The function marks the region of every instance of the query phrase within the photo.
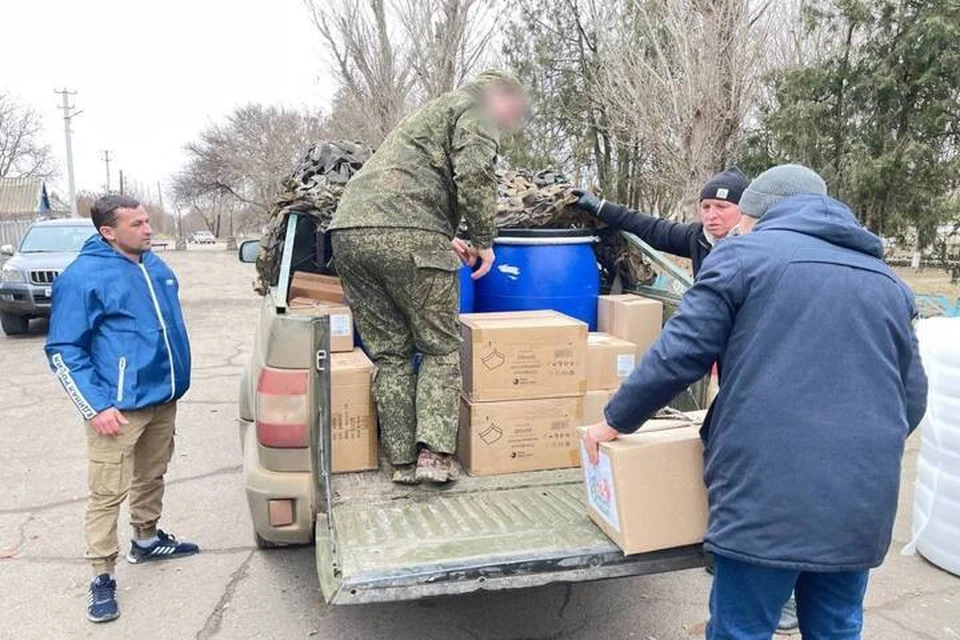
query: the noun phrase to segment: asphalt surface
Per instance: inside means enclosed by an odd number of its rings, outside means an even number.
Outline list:
[[[253,272],[220,246],[160,254],[178,272],[195,365],[192,389],[181,404],[176,453],[170,470],[162,528],[202,545],[200,556],[163,563],[117,567],[122,618],[107,625],[93,626],[84,617],[89,570],[82,557],[86,467],[82,426],[71,404],[46,367],[42,352],[46,324],[36,321],[28,338],[0,338],[3,381],[0,389],[0,541],[0,639],[115,638],[326,638],[342,640],[549,640],[580,638],[684,639],[702,637],[710,579],[701,570],[608,582],[434,599],[419,602],[334,608],[325,605],[319,593],[312,548],[255,551],[242,484],[236,417],[237,384],[251,347],[260,300],[251,290]],[[868,594],[866,639],[960,639],[960,580],[917,557],[901,557],[898,550],[908,541],[918,439],[912,438],[903,470],[904,487],[893,547],[886,565],[874,573]],[[121,513],[121,548],[129,544],[126,512]]]

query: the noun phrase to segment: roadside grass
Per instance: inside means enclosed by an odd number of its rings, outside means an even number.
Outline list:
[[[950,283],[950,276],[947,271],[933,268],[926,268],[919,270],[914,270],[907,267],[895,267],[894,271],[911,287],[916,294],[935,295],[945,295],[951,302],[960,299],[960,285]]]

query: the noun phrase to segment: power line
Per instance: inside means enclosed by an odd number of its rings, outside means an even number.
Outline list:
[[[59,94],[62,100],[59,109],[63,110],[68,180],[70,208],[72,217],[79,217],[76,194],[72,146],[72,131],[71,126],[73,118],[83,112],[75,110],[75,105],[70,103],[70,96],[76,95],[77,92],[65,88],[58,90],[54,90],[54,93]]]

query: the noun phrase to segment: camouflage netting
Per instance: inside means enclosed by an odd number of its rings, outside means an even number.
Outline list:
[[[347,181],[358,171],[371,154],[370,148],[359,143],[339,141],[315,143],[311,147],[291,174],[281,182],[281,188],[271,212],[271,216],[261,240],[261,251],[257,260],[258,277],[254,288],[261,296],[266,294],[271,283],[276,282],[280,265],[280,257],[286,231],[284,220],[287,213],[296,211],[314,217],[320,230],[326,231]]]
[[[631,248],[617,232],[603,226],[599,220],[583,213],[571,206],[577,198],[571,193],[574,186],[560,173],[547,170],[534,173],[520,170],[499,172],[497,224],[499,228],[593,228],[600,239],[597,249],[598,259],[604,270],[605,282],[610,285],[618,274],[625,285],[649,283],[655,274],[636,250]],[[254,288],[263,296],[271,283],[276,282],[285,232],[284,217],[289,212],[299,212],[316,218],[319,231],[325,232],[347,181],[356,173],[372,153],[368,148],[358,143],[340,141],[318,143],[312,146],[290,176],[284,179],[261,243],[262,249],[257,261],[258,278]]]

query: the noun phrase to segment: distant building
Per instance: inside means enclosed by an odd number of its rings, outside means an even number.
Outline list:
[[[69,215],[69,211],[63,203],[49,195],[43,178],[24,177],[10,178],[0,178],[0,220],[28,220],[43,217],[61,217]]]
[[[49,194],[43,179],[27,177],[9,178],[0,178],[0,245],[17,245],[30,223],[38,219],[56,217],[68,217],[70,213],[67,205]]]

